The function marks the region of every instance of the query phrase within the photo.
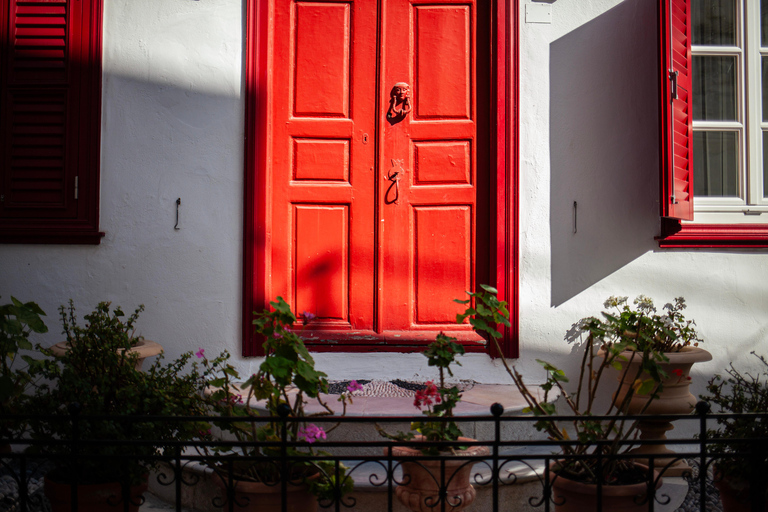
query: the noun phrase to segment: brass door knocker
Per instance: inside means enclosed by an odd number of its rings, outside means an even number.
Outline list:
[[[390,102],[387,114],[387,119],[392,125],[404,119],[411,110],[410,91],[410,86],[404,82],[399,82],[394,85],[390,93]]]

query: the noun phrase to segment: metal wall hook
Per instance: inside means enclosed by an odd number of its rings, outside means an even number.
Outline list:
[[[176,203],[176,222],[174,228],[176,230],[180,230],[179,223],[179,214],[181,202],[181,198],[177,198]]]

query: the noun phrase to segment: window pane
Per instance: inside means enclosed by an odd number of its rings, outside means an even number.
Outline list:
[[[736,57],[726,56],[693,56],[693,120],[702,120],[736,121],[736,71],[737,62]]]
[[[763,159],[763,186],[764,190],[763,195],[764,197],[768,197],[768,153],[766,153],[766,149],[768,149],[768,134],[767,130],[762,132],[763,144],[763,153],[762,151]]]
[[[761,0],[761,16],[760,14],[761,22],[761,46],[765,47],[768,46],[768,0]]]
[[[722,197],[738,197],[738,132],[700,131],[695,131],[693,135],[694,165],[694,195],[699,196]]]
[[[692,45],[709,45],[736,46],[736,0],[692,0],[691,4],[692,28]],[[760,1],[768,3],[764,0]]]
[[[761,59],[762,67],[762,77],[761,81],[762,95],[762,121],[768,121],[768,57],[763,56]]]

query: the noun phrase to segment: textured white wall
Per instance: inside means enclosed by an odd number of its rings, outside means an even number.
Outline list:
[[[731,360],[754,367],[748,353],[751,348],[766,351],[768,257],[765,250],[660,250],[652,238],[658,234],[658,135],[655,0],[557,0],[551,3],[552,24],[525,23],[526,0],[521,0],[520,52],[521,358],[518,366],[534,380],[544,377],[535,357],[572,369],[578,364],[563,336],[574,321],[598,313],[606,296],[647,294],[662,303],[682,294],[689,302],[688,316],[696,319],[715,361],[695,366],[694,376],[707,377]],[[101,227],[107,234],[100,246],[0,246],[0,294],[38,302],[50,315],[51,334],[38,338],[49,345],[61,339],[54,311],[71,296],[83,313],[101,300],[111,300],[129,309],[142,302],[148,306],[139,323],[143,335],[162,343],[171,357],[202,346],[211,354],[225,348],[239,354],[242,265],[243,122],[242,69],[243,6],[241,0],[105,0]],[[317,354],[318,364],[334,378],[431,378],[434,374],[421,355],[376,354],[342,355]],[[487,382],[509,382],[498,364],[481,355],[467,356],[456,377]],[[175,199],[181,197],[181,231],[174,231]],[[235,357],[244,373],[254,369],[259,360]],[[578,203],[577,233],[573,232],[573,201]]]

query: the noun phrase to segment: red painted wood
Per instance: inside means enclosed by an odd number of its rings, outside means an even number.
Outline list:
[[[455,206],[418,206],[414,208],[414,220],[415,316],[414,323],[421,325],[446,324],[453,330],[457,314],[463,313],[465,307],[454,302],[453,298],[462,297],[467,289],[472,289],[472,208],[466,204]]]
[[[390,169],[396,168],[401,178],[393,194],[381,194],[379,204],[381,221],[379,226],[380,276],[378,333],[429,328],[451,334],[455,327],[455,315],[462,309],[451,300],[464,297],[466,289],[475,289],[477,266],[487,275],[487,260],[476,259],[477,224],[488,224],[487,208],[477,197],[488,197],[487,177],[480,186],[477,168],[487,169],[481,154],[488,154],[487,109],[479,109],[475,96],[480,89],[475,70],[485,68],[478,61],[488,57],[478,53],[477,19],[487,19],[475,3],[414,5],[407,0],[388,0],[383,3],[384,15],[388,21],[382,28],[382,57],[380,89],[386,93],[398,82],[410,83],[414,106],[412,114],[394,125],[380,119],[380,188],[391,191]],[[418,151],[430,145],[448,145],[462,149],[454,157],[449,153],[443,163],[464,166],[460,171],[447,171],[445,180],[416,181]],[[454,172],[467,176],[460,184],[450,178]],[[385,109],[390,97],[382,93],[379,108]],[[431,170],[432,176],[442,171]]]
[[[682,224],[678,221],[666,218],[662,225],[662,234],[657,239],[661,248],[753,248],[768,247],[768,224]]]
[[[281,1],[275,3],[269,59],[271,72],[268,77],[271,139],[268,143],[268,169],[266,190],[271,194],[266,238],[267,276],[265,287],[267,298],[283,297],[295,311],[309,311],[317,314],[314,328],[369,328],[373,325],[375,192],[374,184],[375,128],[376,11],[366,8],[370,3],[359,0],[352,3],[312,3]]]
[[[0,204],[0,243],[98,243],[103,234],[98,231],[99,194],[102,0],[2,0],[0,79],[0,137],[3,159],[0,177],[0,192],[5,198]],[[78,181],[78,199],[74,199],[76,177]]]
[[[691,71],[690,0],[660,0],[660,27],[661,99],[662,141],[661,148],[662,169],[661,186],[662,198],[661,202],[662,216],[684,220],[693,220],[693,173],[692,160],[693,148],[692,126]],[[676,74],[676,89],[671,84],[669,77],[671,72]],[[675,90],[678,97],[672,98]]]
[[[482,34],[490,34],[491,40],[477,46],[479,57],[494,62],[483,69],[497,68],[492,76],[478,77],[476,87],[486,87],[488,91],[484,97],[495,98],[490,110],[480,112],[482,105],[470,107],[470,115],[485,115],[484,129],[493,128],[494,144],[487,144],[483,152],[469,146],[475,154],[467,156],[467,142],[473,140],[465,134],[466,127],[454,126],[448,135],[447,150],[455,154],[454,164],[441,175],[437,164],[423,156],[431,151],[437,157],[437,145],[446,144],[443,140],[434,141],[426,130],[420,133],[410,128],[434,115],[439,101],[430,106],[431,111],[422,111],[422,120],[415,109],[402,125],[408,125],[410,139],[404,164],[410,169],[406,174],[407,184],[401,183],[401,194],[406,184],[409,197],[423,202],[414,204],[423,212],[443,204],[444,194],[440,189],[450,184],[455,188],[478,188],[480,194],[495,195],[496,201],[485,201],[480,205],[475,204],[471,193],[460,191],[457,205],[474,206],[473,216],[484,218],[484,222],[475,222],[475,236],[488,241],[492,232],[497,234],[495,241],[474,249],[476,257],[491,262],[491,266],[481,270],[475,278],[480,282],[489,282],[499,287],[501,296],[510,302],[513,327],[506,332],[503,349],[509,355],[515,356],[517,345],[517,240],[516,235],[518,218],[516,194],[517,179],[517,129],[511,122],[516,119],[517,71],[516,41],[517,35],[517,0],[512,0],[512,9],[504,2],[490,6],[492,16],[487,13],[474,18],[473,23],[484,17],[489,20],[482,27]],[[274,284],[268,277],[272,275],[270,266],[275,254],[270,247],[275,225],[272,207],[260,210],[266,191],[273,186],[274,174],[269,174],[276,144],[269,139],[265,125],[273,120],[267,115],[277,87],[285,88],[289,80],[281,80],[271,71],[276,60],[281,62],[286,57],[267,51],[273,27],[278,32],[278,16],[273,23],[267,11],[267,2],[249,0],[247,5],[246,90],[246,131],[249,142],[246,149],[246,195],[244,305],[244,355],[260,354],[259,342],[251,336],[251,311],[261,308],[273,296]],[[382,313],[380,300],[376,310],[378,322],[373,329],[354,328],[348,321],[346,326],[329,318],[305,327],[304,335],[309,347],[316,351],[417,351],[434,339],[436,325],[413,323],[404,330],[381,330]],[[448,16],[441,21],[438,6],[431,4],[422,12],[425,26],[459,26],[456,22],[457,13],[466,8],[466,3],[457,3],[446,8]],[[444,110],[439,114],[449,119],[463,119],[467,104],[457,100],[468,84],[466,72],[461,87],[448,90],[450,102],[443,101]],[[331,181],[344,182],[341,173],[313,170],[304,163],[307,174],[294,174],[294,181],[325,187]],[[400,242],[408,252],[406,277],[411,295],[417,290],[413,269],[417,255],[412,252],[414,244],[426,244],[425,237],[418,241],[418,235],[412,235]],[[356,92],[355,65],[360,59],[351,48],[351,86],[350,117],[354,123],[362,123],[362,115],[355,116],[356,97],[363,97]],[[321,137],[306,132],[300,134],[304,141],[327,153],[330,160],[343,161],[336,150],[340,147],[321,149],[320,141],[334,140],[336,135]],[[485,345],[477,343],[469,325],[453,327],[469,351],[486,351]],[[383,76],[379,83],[379,113],[386,112],[390,85]],[[314,200],[306,198],[294,204],[307,204],[311,207],[330,207],[349,204],[343,196],[341,200],[317,202],[317,193]],[[355,181],[355,140],[350,138],[350,189],[359,186]],[[355,266],[356,256],[361,256],[362,265],[373,269],[374,254],[360,254],[350,251],[350,268]],[[359,1],[351,5],[352,27],[364,27],[354,17],[372,3]],[[322,119],[347,120],[339,115],[338,103],[333,108],[325,107]],[[383,288],[382,275],[387,262],[381,256],[375,280]],[[370,145],[376,142],[376,133],[357,129],[356,135],[368,134]],[[478,175],[477,168],[493,168],[492,177]],[[416,207],[408,214],[407,224],[412,228],[416,218]],[[413,61],[406,57],[405,61],[411,68],[408,73],[417,73]],[[387,68],[386,52],[382,51],[381,69]],[[375,25],[357,33],[371,34],[376,32]],[[410,319],[419,312],[412,303],[409,309]],[[377,45],[383,49],[386,36],[384,31]],[[380,205],[386,188],[380,186],[378,200]],[[378,168],[376,179],[383,180],[384,168]],[[394,2],[383,2],[382,11],[386,12]],[[467,29],[465,24],[462,29],[451,29],[455,33]],[[384,123],[382,116],[372,122]],[[296,183],[287,189],[295,192]],[[381,240],[377,239],[377,248],[381,248]],[[429,80],[422,69],[423,80]],[[470,44],[479,44],[470,37]],[[403,58],[393,52],[393,58]],[[313,158],[304,153],[301,158]],[[439,266],[430,272],[439,272]],[[352,285],[350,294],[356,289]],[[351,225],[356,218],[352,215]],[[411,190],[420,187],[415,193]]]

